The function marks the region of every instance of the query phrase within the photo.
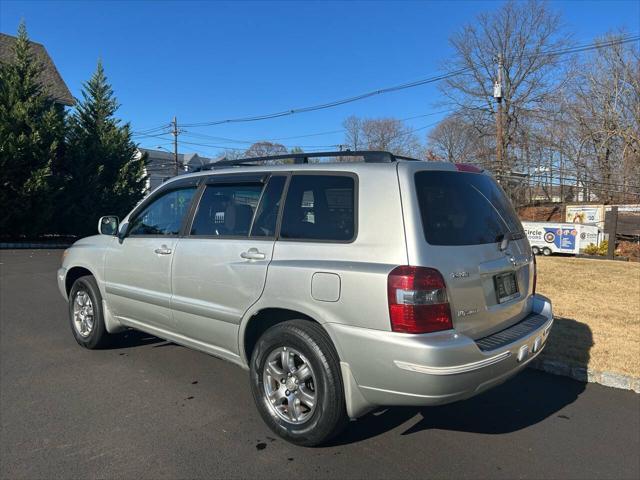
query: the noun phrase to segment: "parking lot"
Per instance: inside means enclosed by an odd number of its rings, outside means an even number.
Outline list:
[[[476,398],[448,406],[421,409],[395,408],[377,411],[354,423],[329,446],[307,449],[284,443],[265,427],[253,405],[246,372],[213,357],[132,331],[113,349],[92,352],[78,347],[68,328],[66,306],[57,289],[55,276],[62,250],[14,251],[0,251],[1,443],[1,478],[42,478],[115,477],[126,478],[265,477],[392,478],[419,477],[496,478],[640,478],[640,395],[528,370],[510,382]]]

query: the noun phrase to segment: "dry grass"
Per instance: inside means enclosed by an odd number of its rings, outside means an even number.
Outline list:
[[[595,370],[622,373],[640,377],[640,264],[615,261],[580,259],[569,257],[538,257],[538,292],[552,299],[556,321],[543,355],[548,359],[566,361],[569,365],[587,367]]]

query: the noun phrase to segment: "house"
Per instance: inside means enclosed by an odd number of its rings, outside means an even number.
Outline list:
[[[74,99],[69,89],[57,69],[53,61],[42,44],[30,42],[33,54],[35,59],[41,62],[43,69],[41,75],[40,82],[59,105],[66,106],[72,106],[74,103]],[[14,46],[17,38],[0,32],[0,63],[11,63],[13,59]]]
[[[147,177],[146,191],[151,190],[176,175],[176,167],[175,156],[172,152],[155,149],[138,148],[138,158],[147,153],[147,161],[145,169],[145,173]],[[178,153],[177,175],[195,171],[199,168],[212,162],[211,158],[201,156],[196,153]]]

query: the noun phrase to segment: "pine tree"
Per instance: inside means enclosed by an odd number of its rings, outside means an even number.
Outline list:
[[[40,81],[43,67],[32,52],[25,24],[21,23],[18,30],[18,37],[13,49],[13,60],[0,64],[0,206],[2,213],[0,217],[0,235],[15,237],[24,235],[33,237],[39,234],[52,232],[50,221],[53,207],[50,197],[50,191],[52,166],[57,164],[63,152],[64,141],[64,107],[55,103]]]
[[[65,190],[68,204],[66,225],[70,232],[82,235],[95,233],[98,218],[103,215],[111,214],[123,216],[142,198],[145,183],[144,168],[146,158],[139,158],[137,154],[137,145],[132,141],[129,123],[123,124],[114,116],[119,106],[111,86],[108,82],[101,62],[99,61],[95,72],[89,81],[83,83],[82,100],[78,101],[75,112],[70,116],[67,138],[67,182]]]

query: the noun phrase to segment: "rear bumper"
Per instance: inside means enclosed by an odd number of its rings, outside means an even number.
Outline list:
[[[546,297],[535,295],[533,301],[533,312],[516,325],[483,339],[475,340],[452,331],[421,335],[411,335],[358,328],[337,324],[325,325],[336,343],[340,352],[349,414],[354,418],[365,412],[369,407],[399,405],[438,405],[468,398],[501,383],[522,369],[543,350],[553,322],[551,303]]]

